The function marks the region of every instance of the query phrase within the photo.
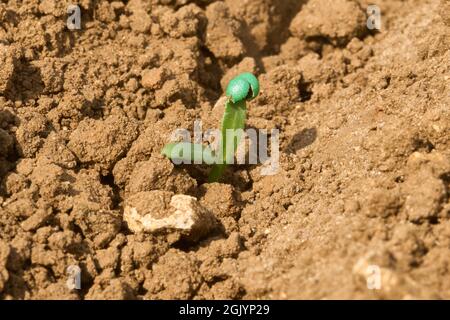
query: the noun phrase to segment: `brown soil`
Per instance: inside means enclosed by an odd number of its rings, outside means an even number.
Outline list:
[[[82,29],[70,32],[66,26],[68,4],[76,1],[7,0],[0,2],[0,299],[150,299],[439,298],[450,299],[450,0],[248,0],[150,0],[108,1],[78,0],[82,13]],[[229,169],[222,184],[207,184],[205,168],[196,166],[179,167],[158,155],[175,128],[192,128],[195,119],[202,119],[205,127],[216,127],[220,116],[212,110],[229,79],[244,70],[258,74],[262,92],[249,106],[249,127],[281,130],[281,170],[274,176],[260,176],[260,166],[235,166]],[[176,193],[193,196],[216,217],[216,226],[200,239],[189,240],[178,232],[132,233],[123,217],[125,204],[135,202],[165,214],[170,197]],[[375,2],[382,10],[382,32],[366,29],[366,6]],[[368,265],[380,266],[382,280],[380,290],[368,290],[365,273]],[[73,264],[81,267],[81,290],[67,289],[67,268]]]

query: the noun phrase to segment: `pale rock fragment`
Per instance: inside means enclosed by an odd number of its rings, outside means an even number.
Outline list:
[[[170,192],[156,190],[156,191],[141,192],[133,195],[127,201],[124,212],[124,219],[127,223],[130,230],[136,233],[142,232],[153,233],[178,233],[187,240],[192,241],[197,241],[209,233],[215,226],[215,217],[193,197],[185,195],[174,195]]]

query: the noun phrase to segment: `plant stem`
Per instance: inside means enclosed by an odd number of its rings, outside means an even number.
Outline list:
[[[245,128],[246,116],[246,101],[244,100],[234,103],[230,100],[228,100],[225,106],[225,110],[221,127],[221,140],[219,144],[219,151],[218,155],[221,159],[223,163],[216,164],[213,168],[209,176],[209,182],[218,182],[226,167],[227,163],[232,162],[235,153],[240,142],[243,130]],[[227,150],[227,132],[233,136],[233,148]]]

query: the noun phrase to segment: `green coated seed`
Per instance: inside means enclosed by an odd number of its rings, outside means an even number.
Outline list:
[[[252,90],[251,95],[251,97],[248,97],[247,100],[250,100],[256,98],[260,91],[259,81],[258,80],[252,73],[247,72],[241,74],[236,78],[241,79],[243,79],[247,81],[249,83]]]
[[[236,103],[247,99],[248,96],[250,91],[250,86],[249,82],[244,79],[242,79],[238,77],[232,79],[229,84],[226,91],[226,96],[230,98],[233,103]]]

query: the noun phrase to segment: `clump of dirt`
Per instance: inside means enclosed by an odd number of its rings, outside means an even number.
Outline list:
[[[376,0],[382,19],[381,31],[367,29],[367,0],[256,0],[242,1],[186,0],[75,1],[81,9],[81,30],[69,30],[66,25],[68,1],[2,1],[0,10],[0,299],[177,299],[450,298],[450,140],[450,29],[448,0]],[[263,176],[260,165],[232,165],[221,183],[206,183],[208,167],[173,164],[159,154],[177,128],[193,129],[196,118],[202,120],[205,129],[218,127],[221,107],[214,107],[229,80],[244,70],[259,75],[262,94],[249,104],[248,128],[280,130],[280,169],[275,175]],[[135,228],[128,223],[138,218],[165,225],[161,228]],[[80,268],[81,289],[73,289],[67,284],[74,266]],[[380,286],[374,291],[367,286],[374,265],[379,273]]]

